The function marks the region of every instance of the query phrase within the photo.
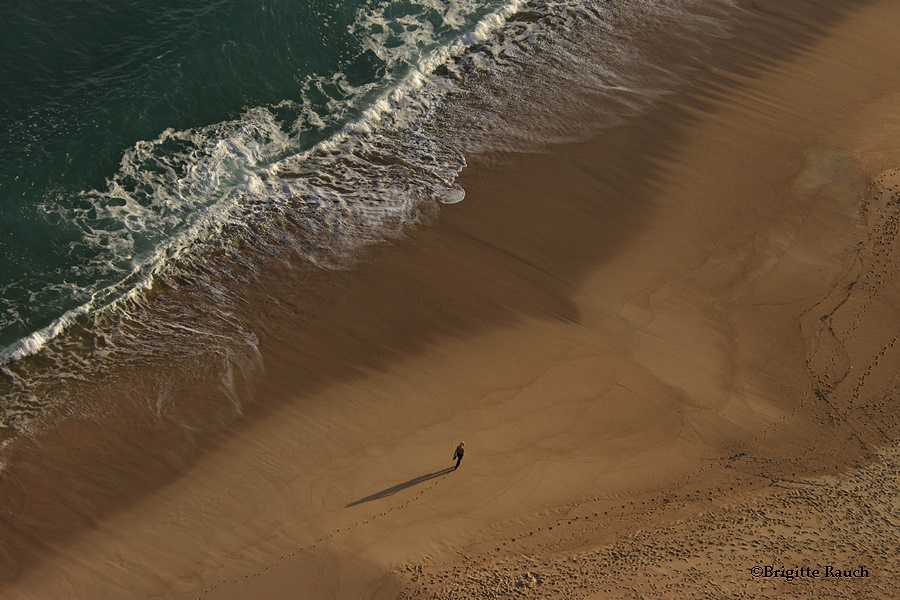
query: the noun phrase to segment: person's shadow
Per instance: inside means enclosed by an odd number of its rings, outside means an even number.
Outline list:
[[[419,476],[410,480],[385,489],[350,503],[345,506],[346,509],[360,504],[387,497],[405,489],[424,482],[431,479],[444,475],[454,470],[453,466],[442,470]]]

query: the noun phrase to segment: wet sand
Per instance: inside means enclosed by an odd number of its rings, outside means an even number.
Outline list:
[[[897,415],[900,323],[896,233],[900,210],[900,76],[900,7],[885,0],[858,6],[820,29],[779,15],[767,17],[711,73],[697,73],[696,88],[592,140],[554,148],[547,155],[474,158],[461,180],[468,198],[442,210],[433,227],[409,232],[410,240],[373,250],[358,271],[334,275],[324,312],[312,324],[270,323],[260,340],[266,371],[252,393],[270,400],[192,455],[183,471],[115,506],[71,536],[40,539],[41,556],[0,589],[2,598],[534,598],[679,597],[891,597],[898,570]],[[754,577],[752,567],[868,570],[869,577]],[[468,452],[459,471],[448,472],[454,446],[464,438]],[[799,32],[806,36],[792,49],[785,39]],[[767,35],[782,54],[765,54]]]

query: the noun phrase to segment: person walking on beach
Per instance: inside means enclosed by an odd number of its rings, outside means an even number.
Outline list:
[[[465,450],[465,442],[461,440],[457,447],[453,456],[453,460],[456,460],[456,465],[454,468],[455,471],[459,466],[464,454]]]

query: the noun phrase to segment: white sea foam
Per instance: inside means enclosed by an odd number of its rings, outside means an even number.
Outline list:
[[[201,240],[215,236],[225,224],[245,221],[245,206],[273,208],[297,197],[330,198],[343,207],[343,214],[331,215],[333,235],[341,235],[340,218],[351,212],[356,218],[347,228],[358,234],[361,219],[372,232],[358,241],[366,244],[376,239],[379,224],[387,219],[401,219],[412,207],[410,198],[391,207],[391,197],[398,189],[391,181],[378,188],[378,172],[371,173],[374,181],[365,181],[365,160],[356,159],[347,175],[358,180],[359,192],[381,203],[351,208],[353,198],[336,197],[333,184],[341,175],[318,181],[279,180],[276,174],[305,163],[311,172],[332,166],[334,152],[353,152],[353,139],[376,134],[385,115],[395,110],[390,126],[402,126],[421,116],[431,99],[410,99],[429,72],[470,44],[483,40],[523,3],[516,0],[484,16],[469,33],[461,32],[452,42],[440,47],[430,18],[438,16],[450,29],[459,30],[471,15],[485,8],[477,2],[445,3],[432,0],[415,3],[387,1],[369,10],[361,10],[351,30],[364,39],[363,47],[385,61],[385,81],[352,86],[342,72],[306,81],[300,102],[286,101],[278,106],[250,108],[240,118],[197,129],[163,131],[156,139],[139,142],[124,153],[118,172],[108,180],[106,189],[84,191],[74,209],[65,208],[65,203],[47,203],[44,209],[78,225],[83,236],[72,244],[71,253],[89,257],[78,267],[83,285],[71,293],[86,300],[48,325],[0,351],[0,366],[37,352],[84,314],[129,300],[152,284],[152,279],[167,263]],[[339,124],[366,102],[370,106],[312,148],[303,152],[273,111],[287,107],[295,109],[298,115],[291,129],[295,134],[314,128],[324,129]],[[459,156],[447,172],[437,173],[447,189],[442,193],[430,186],[442,202],[459,202],[465,193],[452,181],[464,163]],[[330,97],[329,85],[343,94],[326,102],[326,115],[319,115],[308,100],[310,89]],[[107,279],[116,273],[118,281],[92,293],[90,281]],[[310,256],[316,264],[334,266],[334,260]]]

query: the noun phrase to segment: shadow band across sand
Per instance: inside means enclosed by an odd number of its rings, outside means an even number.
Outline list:
[[[447,474],[453,471],[455,467],[448,467],[448,468],[437,471],[416,477],[407,481],[390,487],[350,503],[344,507],[348,508],[372,501],[381,499],[392,495],[407,488],[420,484],[424,482]]]

